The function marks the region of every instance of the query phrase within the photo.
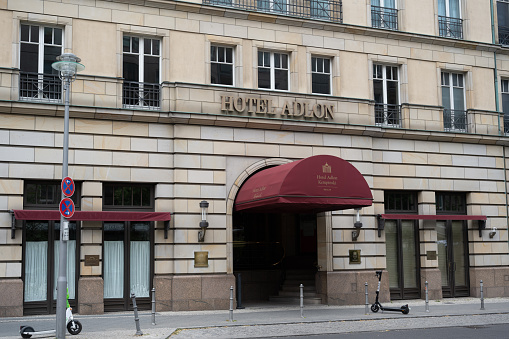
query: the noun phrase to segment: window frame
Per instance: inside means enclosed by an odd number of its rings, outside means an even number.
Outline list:
[[[450,128],[446,128],[445,125],[446,122],[444,117],[444,129],[448,131],[453,131],[466,132],[468,123],[467,120],[466,95],[466,73],[462,72],[458,72],[446,70],[441,70],[441,74],[440,78],[441,82],[440,85],[442,100],[442,105],[444,108],[444,113],[447,109],[451,111],[451,115]],[[454,113],[457,111],[464,111],[465,127],[463,128],[456,128],[454,121]],[[462,88],[462,97],[463,109],[457,109],[454,104],[455,104],[454,89],[457,88]],[[449,88],[449,109],[444,105],[444,101],[443,92],[444,87]],[[454,86],[454,75],[461,76],[462,86]],[[448,80],[449,84],[444,85],[444,74],[448,74]]]
[[[209,57],[210,65],[210,81],[211,85],[226,86],[233,87],[236,85],[236,81],[235,76],[236,76],[235,67],[236,69],[235,61],[236,61],[235,57],[235,53],[236,49],[235,46],[225,45],[220,43],[216,44],[211,42],[209,52],[210,50],[210,59]],[[231,69],[231,84],[223,83],[219,82],[221,77],[219,71],[217,75],[218,82],[213,82],[214,74],[213,65],[230,65]],[[224,62],[219,61],[219,49],[224,47]],[[231,50],[231,62],[227,61],[228,57],[227,50]],[[216,52],[214,54],[214,48]]]
[[[272,90],[277,91],[282,91],[286,92],[290,91],[290,54],[288,53],[271,51],[263,50],[258,50],[257,54],[258,60],[257,65],[257,69],[258,89]],[[286,71],[286,79],[287,89],[276,89],[276,71]],[[268,87],[260,87],[260,68],[265,69],[269,69],[270,79],[269,78],[270,86]],[[268,67],[264,65],[260,65],[260,54],[266,55],[264,53],[269,53],[269,61],[270,65]],[[286,62],[287,68],[282,68],[283,61],[281,58],[280,63],[281,67],[277,68],[275,60],[276,60],[276,55],[278,55],[281,57],[286,56]],[[265,61],[265,57],[262,58],[262,63],[266,62]]]
[[[501,94],[502,110],[504,114],[504,133],[507,134],[509,133],[509,79],[506,79],[502,78],[501,81]],[[505,102],[504,98],[507,98],[507,105],[503,103]]]
[[[107,182],[109,183],[103,183],[103,190],[102,194],[103,210],[111,211],[120,210],[143,211],[154,211],[155,205],[154,198],[155,200],[155,190],[154,185],[149,184],[135,183],[119,183],[115,182],[113,183]],[[131,199],[133,194],[132,188],[138,187],[141,189],[145,188],[149,190],[149,205],[143,205],[143,197],[141,197],[141,205],[126,205],[122,204],[118,205],[115,204],[115,188],[121,188],[123,192],[125,188],[131,188]],[[108,199],[106,196],[108,187],[112,187],[112,200],[113,204],[110,205],[106,203]],[[122,194],[122,201],[124,197]]]
[[[332,95],[333,90],[332,85],[333,71],[332,66],[333,68],[333,62],[334,58],[330,56],[311,55],[311,93],[318,95]],[[328,75],[329,79],[328,84],[328,93],[318,92],[314,90],[315,84],[314,75],[320,76],[318,75]],[[328,62],[329,71],[325,73],[325,60],[329,61]],[[319,69],[319,60],[323,61],[321,67],[322,71],[320,73]]]

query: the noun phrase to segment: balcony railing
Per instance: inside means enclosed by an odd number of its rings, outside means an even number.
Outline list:
[[[161,87],[159,84],[134,82],[124,81],[123,86],[123,107],[133,109],[143,109],[160,110],[160,97]]]
[[[376,103],[375,106],[375,125],[380,126],[397,127],[401,127],[401,105],[386,104]]]
[[[371,6],[371,13],[372,27],[393,30],[398,30],[398,13],[397,9],[375,6]]]
[[[440,16],[438,16],[439,24],[439,34],[441,37],[445,37],[459,39],[463,39],[463,28],[462,24],[463,20],[459,18]]]
[[[51,74],[32,73],[26,72],[20,72],[19,95],[19,100],[28,101],[48,102],[61,103],[62,101],[62,82],[57,75]]]
[[[458,110],[444,109],[444,131],[461,132],[467,132],[467,116],[466,111],[462,110]]]
[[[505,117],[504,115],[504,132],[505,134],[509,134],[509,117]]]
[[[509,45],[509,27],[503,26],[498,26],[498,40],[499,44],[507,46]]]
[[[224,7],[230,7],[249,11],[270,13],[274,14],[300,18],[325,20],[328,21],[342,23],[342,0],[203,0],[203,4]]]

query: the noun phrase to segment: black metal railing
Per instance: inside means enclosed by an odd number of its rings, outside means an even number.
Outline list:
[[[505,134],[509,134],[509,117],[504,116],[504,132]]]
[[[463,132],[467,132],[467,115],[465,110],[457,110],[445,109],[443,114],[444,118],[444,130],[446,131]]]
[[[372,27],[393,30],[398,30],[398,13],[397,9],[375,6],[371,6],[371,13]]]
[[[401,127],[401,105],[375,103],[375,125],[381,126]]]
[[[304,18],[324,20],[328,21],[342,23],[342,0],[203,0],[203,4],[215,6],[230,7],[256,12],[263,12],[300,18]]]
[[[503,26],[498,26],[498,40],[499,44],[507,46],[509,45],[509,27]]]
[[[463,20],[459,18],[450,17],[442,16],[438,16],[439,24],[439,35],[442,37],[446,37],[458,39],[463,39],[463,26],[462,24]]]
[[[160,110],[160,97],[161,87],[159,84],[124,81],[123,86],[123,108],[140,108],[145,109]]]
[[[25,101],[57,102],[58,103],[62,102],[62,82],[57,75],[25,72],[20,72],[19,93],[19,99]]]

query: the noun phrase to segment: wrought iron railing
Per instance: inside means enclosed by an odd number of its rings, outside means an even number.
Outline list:
[[[393,30],[398,30],[398,13],[397,9],[375,6],[371,6],[371,13],[372,27]]]
[[[446,131],[463,132],[467,132],[467,115],[465,110],[457,110],[445,109],[443,114],[444,118],[444,130]]]
[[[509,134],[509,117],[505,117],[504,115],[504,132],[505,134]]]
[[[509,27],[503,26],[498,26],[498,40],[499,44],[507,46],[509,45]]]
[[[386,104],[376,103],[375,106],[375,125],[380,126],[401,127],[401,105]]]
[[[160,110],[160,97],[161,87],[159,84],[124,81],[123,86],[123,108],[136,108],[156,110]]]
[[[459,18],[450,17],[442,16],[438,16],[439,24],[439,35],[442,37],[446,37],[458,39],[463,39],[463,26],[462,24],[463,20]]]
[[[19,99],[25,101],[53,102],[58,103],[62,102],[62,82],[57,75],[25,72],[20,72],[19,95]]]
[[[256,12],[263,12],[300,18],[316,19],[342,23],[342,0],[203,0],[203,4],[215,6],[229,7]]]

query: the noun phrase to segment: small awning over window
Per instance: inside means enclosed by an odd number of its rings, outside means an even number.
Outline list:
[[[381,219],[400,220],[487,220],[487,217],[483,215],[423,215],[401,214],[381,214],[380,217]]]
[[[250,177],[241,187],[236,197],[235,206],[236,211],[257,212],[271,212],[312,213],[365,207],[372,205],[372,196],[370,188],[361,173],[350,163],[340,158],[328,155],[318,155],[301,160],[263,170]]]
[[[169,221],[172,215],[168,212],[138,212],[116,211],[75,211],[74,215],[68,220],[75,221],[154,221]],[[15,219],[20,220],[60,220],[60,212],[57,210],[13,210]]]

